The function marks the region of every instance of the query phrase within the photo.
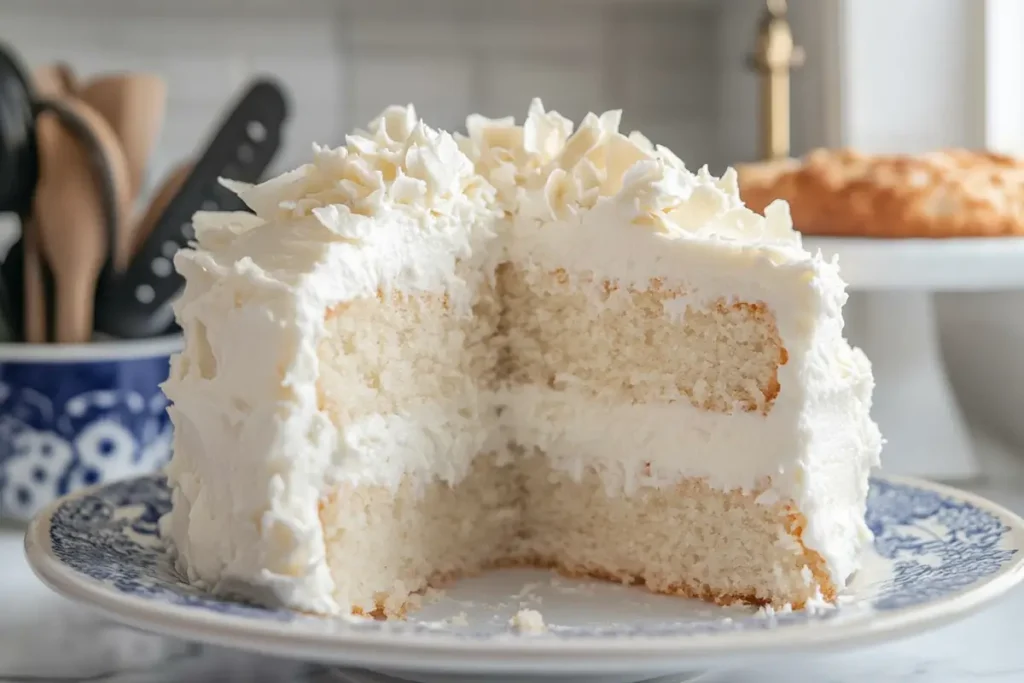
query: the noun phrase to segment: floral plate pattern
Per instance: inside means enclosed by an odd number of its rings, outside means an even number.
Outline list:
[[[278,654],[366,666],[395,665],[407,656],[427,665],[432,658],[448,657],[448,668],[467,671],[504,665],[519,671],[569,669],[584,656],[588,666],[656,668],[760,652],[887,639],[946,622],[1002,594],[1024,577],[1024,520],[974,495],[910,479],[872,479],[866,521],[876,537],[868,558],[836,608],[765,615],[752,609],[720,608],[606,584],[576,589],[598,598],[565,597],[566,592],[549,591],[538,608],[551,625],[546,633],[526,637],[511,630],[506,616],[527,605],[521,577],[450,590],[451,595],[402,622],[323,618],[222,598],[189,585],[175,572],[158,529],[158,519],[170,509],[170,494],[162,476],[144,476],[110,484],[62,499],[34,522],[25,541],[31,564],[40,577],[60,593],[92,604],[119,620],[153,631]]]

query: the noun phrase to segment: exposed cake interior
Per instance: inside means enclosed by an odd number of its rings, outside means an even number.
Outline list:
[[[176,428],[176,451],[169,472],[175,503],[163,526],[189,579],[224,591],[245,592],[307,611],[402,614],[415,591],[500,564],[536,564],[704,599],[801,606],[816,595],[831,600],[855,570],[868,533],[863,521],[868,472],[877,462],[881,440],[868,415],[872,383],[869,364],[841,335],[844,288],[835,265],[804,251],[781,203],[756,216],[740,204],[732,171],[721,179],[691,173],[668,151],[619,132],[617,113],[588,117],[578,128],[535,102],[524,126],[471,116],[465,138],[430,131],[409,108],[393,108],[338,150],[317,150],[315,163],[261,186],[237,188],[257,216],[198,215],[198,246],[175,259],[188,284],[176,310],[188,340],[166,387]]]

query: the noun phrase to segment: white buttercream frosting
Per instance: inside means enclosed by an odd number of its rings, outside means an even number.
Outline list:
[[[169,471],[175,508],[162,522],[191,581],[229,588],[236,583],[259,586],[290,607],[329,613],[348,609],[336,599],[316,506],[325,486],[342,481],[396,486],[406,472],[455,481],[486,442],[509,437],[550,450],[554,465],[570,473],[588,465],[600,470],[610,490],[627,491],[638,483],[624,453],[637,453],[653,465],[643,484],[659,486],[686,476],[702,476],[724,488],[749,488],[768,475],[774,487],[763,496],[793,499],[808,519],[802,542],[823,556],[834,581],[841,585],[857,566],[857,552],[868,535],[862,519],[868,469],[877,463],[881,437],[868,417],[872,380],[867,360],[843,341],[841,309],[847,297],[835,263],[803,251],[785,203],[774,203],[763,217],[743,207],[733,171],[715,179],[704,168],[693,174],[669,151],[636,134],[619,133],[619,112],[588,116],[578,127],[535,101],[524,124],[471,116],[465,137],[434,131],[418,120],[412,107],[392,107],[337,149],[314,147],[313,162],[255,187],[228,183],[256,214],[197,214],[196,245],[174,259],[188,284],[175,309],[186,335],[186,350],[174,359],[166,388],[176,429],[176,452]],[[571,278],[594,276],[644,288],[655,278],[687,295],[664,303],[669,312],[723,298],[764,302],[773,312],[790,361],[779,368],[780,394],[770,414],[705,414],[688,405],[624,406],[536,388],[501,391],[478,400],[508,407],[494,431],[468,424],[457,434],[438,434],[425,420],[396,415],[366,418],[339,430],[319,407],[317,342],[324,337],[324,312],[337,304],[393,290],[446,293],[458,314],[469,315],[474,292],[504,261],[565,270]],[[706,457],[679,457],[681,441],[702,449]],[[373,456],[381,450],[392,454],[385,462]]]
[[[194,220],[198,244],[175,255],[175,265],[187,283],[174,309],[186,337],[186,351],[174,358],[166,390],[176,431],[175,455],[168,468],[175,510],[162,522],[189,579],[198,583],[230,585],[237,581],[263,586],[285,604],[322,613],[337,610],[315,503],[328,473],[348,449],[342,447],[353,434],[340,435],[318,406],[315,385],[318,374],[316,343],[323,335],[325,309],[338,303],[393,290],[447,291],[455,309],[468,316],[475,284],[455,274],[459,260],[478,266],[462,269],[483,279],[496,255],[481,246],[494,239],[494,189],[477,174],[449,134],[432,130],[417,120],[412,108],[393,107],[338,149],[314,148],[313,162],[255,187],[228,182],[256,214],[198,214]]]
[[[736,241],[747,244],[800,246],[800,235],[793,228],[786,202],[773,202],[764,216],[747,209],[740,200],[736,172],[731,168],[720,178],[713,177],[705,166],[693,174],[678,157],[665,147],[654,145],[637,132],[627,135],[619,132],[621,113],[615,110],[601,115],[589,114],[574,133],[572,123],[555,112],[545,112],[540,101],[534,99],[524,126],[516,126],[511,118],[492,120],[474,114],[467,121],[468,136],[457,136],[462,149],[475,161],[477,169],[497,188],[500,202],[506,210],[525,218],[544,221],[609,219],[644,226],[672,237]]]

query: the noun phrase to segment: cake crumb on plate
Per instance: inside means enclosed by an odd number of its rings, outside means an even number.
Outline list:
[[[511,618],[509,623],[521,633],[529,633],[533,634],[547,632],[547,627],[541,613],[535,610],[529,609],[521,609]]]

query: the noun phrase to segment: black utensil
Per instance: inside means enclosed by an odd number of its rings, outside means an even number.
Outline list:
[[[13,53],[0,43],[0,213],[10,212],[18,215],[23,226],[30,211],[39,171],[34,128],[33,99],[31,81]],[[0,312],[15,339],[23,339],[23,300],[19,293],[23,290],[20,241],[11,248],[0,270]]]
[[[7,307],[7,321],[12,339],[16,341],[23,341],[25,333],[24,326],[24,300],[22,295],[24,279],[24,255],[22,238],[18,238],[10,247],[0,267],[0,285],[4,290],[6,302],[0,304]],[[23,218],[22,222],[23,230],[26,223]]]
[[[31,81],[13,53],[0,44],[0,211],[22,213],[31,206],[32,198],[38,178],[38,162],[34,130],[33,99]]]
[[[168,306],[184,286],[182,278],[165,264],[177,250],[186,246],[194,236],[190,218],[199,210],[245,210],[244,204],[217,181],[221,177],[247,182],[257,182],[272,160],[280,144],[282,127],[288,115],[286,98],[280,87],[267,80],[259,80],[249,88],[214,135],[186,181],[172,200],[124,273],[103,287],[99,293],[96,309],[96,331],[119,338],[138,338],[158,335],[170,325],[172,315]]]

